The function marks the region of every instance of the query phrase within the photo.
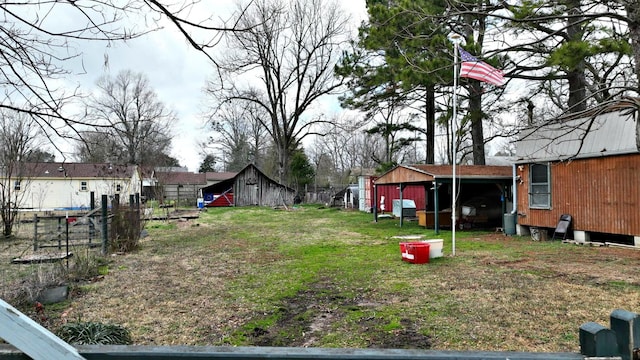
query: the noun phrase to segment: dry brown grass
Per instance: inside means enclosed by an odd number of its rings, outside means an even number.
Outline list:
[[[272,340],[276,330],[287,333],[282,343],[265,343],[290,346],[376,346],[425,347],[459,350],[578,351],[578,327],[589,320],[607,324],[610,312],[617,308],[640,312],[640,251],[602,247],[588,247],[555,243],[535,243],[528,239],[497,234],[461,234],[457,256],[444,258],[423,266],[406,264],[400,260],[396,239],[368,231],[372,227],[387,225],[372,224],[367,216],[351,215],[366,231],[345,227],[327,214],[308,210],[271,215],[270,210],[249,210],[249,216],[236,209],[207,215],[203,219],[187,222],[174,222],[171,229],[150,229],[151,236],[141,240],[139,250],[129,254],[109,256],[109,274],[75,286],[72,299],[59,308],[49,310],[53,325],[70,320],[97,321],[121,324],[130,330],[135,344],[181,345],[264,344],[266,333]],[[282,320],[286,311],[301,311],[290,315],[304,329],[299,333]],[[392,225],[384,233],[417,231],[415,224],[409,224],[407,229],[399,230]],[[339,267],[344,257],[356,259],[348,270]],[[308,253],[307,264],[297,265],[295,255]],[[295,300],[305,299],[306,307]],[[398,344],[406,334],[406,344]]]

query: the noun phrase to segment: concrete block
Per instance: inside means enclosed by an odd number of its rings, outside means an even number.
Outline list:
[[[629,360],[633,359],[633,354],[634,348],[640,347],[640,319],[638,314],[622,309],[615,309],[610,316],[610,324],[611,330],[615,333],[618,346],[618,350],[623,360]]]
[[[579,231],[575,230],[573,233],[574,237],[574,240],[577,242],[590,242],[590,235],[588,232],[584,231]]]
[[[530,236],[530,230],[528,226],[520,225],[521,224],[516,224],[516,234],[520,236]]]
[[[586,356],[592,357],[596,356],[601,357],[610,357],[619,355],[618,352],[618,345],[614,331],[594,322],[589,322],[580,326],[579,331],[579,337],[581,353]]]

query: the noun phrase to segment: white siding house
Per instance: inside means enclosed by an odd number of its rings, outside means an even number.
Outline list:
[[[29,163],[24,166],[11,182],[17,197],[18,208],[43,210],[47,209],[76,209],[89,208],[91,192],[94,193],[96,206],[99,206],[101,195],[107,195],[112,197],[119,193],[121,203],[128,203],[130,195],[141,194],[141,178],[137,165],[115,165],[104,163]]]

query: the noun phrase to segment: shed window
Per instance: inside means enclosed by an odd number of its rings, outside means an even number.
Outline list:
[[[550,167],[548,163],[546,164],[530,164],[529,201],[529,206],[532,208],[536,208],[549,209],[551,206],[551,195],[550,172]]]
[[[121,184],[116,184],[116,191],[117,193],[121,192]]]
[[[86,191],[88,190],[88,186],[87,181],[81,181],[80,184],[80,191]]]
[[[14,190],[18,191],[21,190],[21,181],[19,180],[15,180],[14,185]]]

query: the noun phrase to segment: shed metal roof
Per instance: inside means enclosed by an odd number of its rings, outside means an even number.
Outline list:
[[[617,108],[613,111],[590,115],[579,118],[573,118],[566,120],[560,120],[529,128],[522,132],[521,137],[517,144],[515,163],[524,163],[544,161],[561,161],[573,159],[599,157],[634,153],[638,153],[637,134],[637,113],[633,107]]]
[[[221,181],[231,179],[235,177],[238,173],[236,172],[206,172],[206,180],[211,181]]]
[[[166,185],[207,185],[205,173],[176,172],[156,172],[156,177],[161,184]]]
[[[419,183],[430,182],[436,180],[451,180],[453,177],[453,165],[430,165],[418,164],[416,165],[400,165],[379,177],[375,182],[376,185],[389,184],[412,183]],[[513,176],[513,170],[511,166],[494,166],[472,165],[460,165],[456,167],[456,178],[463,180],[511,180]]]

